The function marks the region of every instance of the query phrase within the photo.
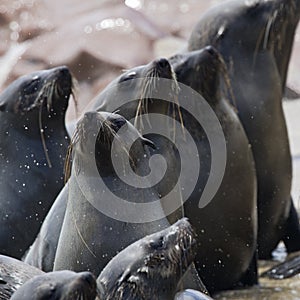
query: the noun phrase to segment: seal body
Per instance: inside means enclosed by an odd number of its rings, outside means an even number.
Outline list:
[[[23,262],[13,258],[4,255],[0,255],[0,300],[6,300],[10,299],[13,293],[22,285],[29,280],[35,276],[42,275],[44,272]]]
[[[151,133],[146,135],[155,143],[157,149],[151,150],[151,154],[158,154],[163,156],[167,165],[167,169],[161,181],[154,186],[161,198],[175,190],[174,196],[170,202],[163,202],[163,208],[171,224],[175,222],[184,214],[189,217],[198,234],[197,240],[200,248],[196,257],[197,268],[209,291],[229,288],[238,283],[246,273],[253,261],[253,271],[251,276],[245,280],[252,284],[256,282],[256,269],[254,256],[256,241],[256,181],[251,150],[245,133],[238,119],[231,106],[217,93],[220,89],[219,76],[221,65],[215,56],[207,55],[205,50],[202,54],[187,56],[181,62],[178,58],[171,59],[172,67],[167,59],[157,60],[146,66],[129,70],[117,79],[96,98],[95,108],[112,111],[117,109],[118,113],[135,122],[135,116],[139,114],[139,109],[142,105],[132,102],[124,104],[121,99],[137,99],[141,97],[146,98],[143,88],[143,81],[140,86],[137,78],[149,76],[154,67],[166,71],[155,71],[168,81],[163,84],[158,95],[152,88],[148,101],[145,101],[142,113],[149,117],[149,122],[146,117],[141,127],[142,132],[151,120],[151,114],[162,114],[167,122],[160,124],[161,133],[165,127],[170,133],[168,139],[160,134]],[[209,100],[212,105],[216,119],[224,133],[229,151],[225,173],[221,187],[209,205],[203,209],[198,208],[200,197],[208,180],[210,173],[221,173],[219,168],[212,170],[211,163],[211,150],[210,143],[200,124],[186,111],[182,112],[182,123],[191,135],[197,148],[197,153],[193,153],[192,143],[187,143],[185,135],[181,134],[181,128],[177,129],[176,143],[172,140],[173,123],[168,121],[172,116],[177,116],[180,109],[172,99],[176,91],[167,85],[177,84],[173,72],[176,71],[176,77],[181,79],[183,83],[190,84],[193,88],[210,96]],[[190,160],[195,164],[200,161],[200,173],[191,176],[193,165],[188,175],[181,180],[182,188],[186,187],[192,176],[196,178],[196,185],[189,198],[182,207],[181,186],[176,192],[175,187],[182,169],[180,156],[187,153],[189,164]],[[201,106],[191,99],[186,99],[183,94],[179,92],[177,105],[184,102],[194,102],[193,112],[201,114]],[[173,205],[178,208],[170,214],[168,206]],[[177,146],[185,149],[178,155]],[[154,87],[159,88],[161,82],[157,81]],[[238,213],[242,216],[238,221],[235,217]],[[150,128],[156,126],[155,122],[151,122]],[[215,68],[209,68],[209,63]],[[216,256],[215,249],[219,249]],[[197,67],[198,73],[193,69]],[[239,182],[237,185],[234,178]]]
[[[154,211],[147,212],[148,216],[142,212],[134,210],[132,215],[128,209],[128,221],[120,219],[120,215],[123,211],[118,212],[113,209],[113,217],[103,213],[103,209],[109,208],[114,199],[110,192],[127,201],[146,203],[155,199],[155,192],[148,190],[144,191],[137,188],[132,189],[124,184],[118,177],[115,172],[111,157],[124,155],[124,163],[128,154],[122,147],[127,144],[136,141],[134,149],[130,151],[130,158],[138,173],[144,168],[145,154],[144,146],[151,142],[142,137],[134,127],[120,115],[108,113],[89,112],[79,121],[76,141],[73,145],[73,159],[71,176],[69,180],[69,191],[67,207],[58,243],[54,264],[54,270],[68,269],[77,271],[88,270],[98,275],[111,258],[128,245],[148,234],[169,226],[168,222],[164,215],[159,201]],[[105,187],[100,185],[98,181],[93,186],[93,178],[102,178],[108,188],[104,193]],[[114,137],[121,142],[115,153],[112,148]],[[126,138],[119,137],[118,132],[122,126],[125,130]],[[90,140],[93,135],[95,140]],[[136,221],[131,219],[137,217]]]
[[[20,258],[33,241],[45,217],[55,198],[63,185],[63,175],[64,161],[69,141],[64,122],[65,114],[68,104],[69,97],[72,92],[72,76],[65,66],[38,72],[20,77],[4,90],[0,97],[0,122],[1,126],[0,149],[0,188],[1,192],[0,199],[0,252],[15,257]]]
[[[200,49],[204,46],[209,45],[216,47],[223,57],[227,66],[238,113],[252,147],[256,168],[258,184],[258,250],[260,258],[269,258],[280,240],[284,241],[289,252],[300,249],[300,235],[299,224],[296,211],[290,197],[292,171],[290,150],[286,125],[282,107],[282,99],[286,81],[287,72],[296,26],[299,20],[300,10],[300,1],[288,1],[274,0],[272,1],[233,1],[215,7],[204,15],[194,29],[189,40],[189,50]]]
[[[99,288],[100,298],[105,299],[143,300],[150,299],[174,299],[176,291],[176,287],[182,275],[193,260],[195,253],[196,240],[190,224],[186,219],[182,219],[171,226],[163,230],[145,237],[137,241],[126,248],[113,258],[103,270],[97,279],[97,283]]]
[[[226,166],[220,187],[211,201],[204,208],[199,208],[200,197],[203,192],[203,185],[207,180],[207,174],[212,173],[211,166],[213,157],[210,153],[211,149],[211,144],[200,124],[194,120],[188,112],[183,111],[182,115],[186,128],[192,133],[197,145],[201,162],[199,176],[195,189],[189,198],[184,204],[184,213],[190,220],[197,234],[198,249],[195,261],[197,269],[207,288],[210,292],[231,288],[240,284],[252,285],[257,283],[256,262],[257,215],[256,208],[256,177],[253,157],[246,134],[234,110],[222,89],[222,82],[225,82],[226,74],[222,61],[217,51],[212,47],[207,47],[201,50],[175,56],[170,59],[178,81],[191,87],[205,99],[213,110],[222,129],[226,143]],[[196,114],[201,115],[201,106],[195,105]],[[180,94],[179,102],[191,100]]]
[[[23,285],[12,295],[11,299],[19,300],[24,299],[38,300],[47,299],[64,299],[69,300],[73,299],[94,300],[97,294],[96,289],[96,282],[94,276],[89,272],[85,272],[77,273],[70,271],[59,271],[57,272],[52,272],[37,276],[29,280]]]
[[[55,257],[57,245],[64,217],[67,204],[68,194],[68,182],[59,194],[51,208],[48,213],[34,242],[30,247],[28,251],[23,259],[25,263],[27,263],[44,271],[49,272],[53,270],[54,259]]]

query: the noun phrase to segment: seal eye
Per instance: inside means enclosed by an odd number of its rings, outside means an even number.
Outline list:
[[[111,123],[111,128],[116,132],[122,127],[126,124],[126,120],[124,118],[118,117],[119,118],[114,118],[109,120]]]
[[[136,72],[130,72],[126,74],[120,79],[120,82],[125,82],[133,79],[136,78],[136,74],[137,76]]]
[[[38,91],[39,89],[40,78],[37,76],[33,76],[35,77],[32,77],[30,81],[28,83],[24,88],[24,90],[23,88],[25,94],[32,94]]]
[[[152,240],[150,243],[150,247],[155,250],[158,250],[163,248],[164,244],[164,238],[162,235],[160,238],[156,240]]]

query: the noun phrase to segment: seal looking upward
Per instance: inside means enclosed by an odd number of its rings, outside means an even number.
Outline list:
[[[181,110],[185,126],[193,135],[199,150],[200,165],[200,171],[196,187],[190,197],[184,204],[184,213],[189,219],[197,235],[198,250],[196,255],[195,264],[200,276],[207,288],[211,292],[232,288],[241,285],[253,285],[257,283],[256,257],[257,227],[256,194],[256,177],[253,157],[245,131],[227,97],[230,96],[230,86],[227,80],[226,68],[220,55],[213,47],[208,46],[200,50],[177,55],[169,59],[176,74],[178,82],[187,85],[202,96],[214,112],[222,129],[226,143],[226,166],[220,187],[211,201],[204,208],[199,208],[198,204],[203,192],[203,184],[207,179],[207,174],[211,173],[211,162],[213,158],[211,154],[211,144],[200,124],[186,111]],[[186,95],[179,92],[179,102],[190,101],[192,99],[185,99]],[[195,106],[195,113],[199,115],[203,114],[200,104]],[[223,89],[222,84],[227,82],[228,86]]]
[[[69,99],[73,86],[72,76],[67,68],[63,66],[48,70],[44,70],[27,75],[21,77],[9,85],[0,95],[0,122],[1,126],[0,139],[0,241],[0,253],[20,258],[33,241],[53,201],[63,185],[63,175],[64,161],[67,151],[69,140],[64,121]]]
[[[287,129],[282,107],[282,101],[290,55],[293,43],[295,30],[300,16],[300,0],[240,1],[235,0],[217,6],[205,13],[193,30],[189,42],[189,50],[195,50],[200,49],[207,45],[212,45],[220,52],[227,66],[238,113],[252,148],[256,169],[258,185],[258,246],[259,258],[268,259],[279,242],[283,240],[288,252],[300,250],[300,231],[298,217],[293,203],[290,196],[291,188],[292,169],[291,158]]]
[[[71,176],[68,183],[69,189],[67,208],[58,243],[54,264],[54,270],[70,269],[75,271],[88,270],[98,275],[113,256],[133,242],[160,229],[168,227],[170,223],[165,219],[159,200],[155,210],[149,211],[147,216],[140,212],[127,210],[115,211],[112,206],[114,194],[133,205],[150,202],[155,199],[155,192],[150,189],[145,190],[126,185],[117,175],[112,162],[112,157],[123,157],[124,161],[129,158],[134,169],[138,172],[145,167],[146,162],[144,145],[154,146],[150,141],[142,137],[134,127],[120,115],[102,112],[87,112],[77,125],[77,129],[72,145],[73,158]],[[105,215],[103,209],[112,209],[112,216]],[[119,141],[120,145],[113,151],[113,140]],[[118,137],[119,128],[123,128],[125,136]],[[134,142],[133,147],[128,151],[123,147]],[[106,187],[102,186],[98,178],[102,179]],[[122,212],[129,221],[122,220]],[[95,186],[93,181],[96,177]]]

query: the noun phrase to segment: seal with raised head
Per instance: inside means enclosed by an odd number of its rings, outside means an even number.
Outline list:
[[[96,98],[95,108],[112,111],[117,109],[118,113],[134,121],[136,116],[142,111],[146,116],[141,131],[147,126],[151,114],[160,114],[164,116],[166,123],[160,123],[160,132],[146,135],[155,143],[157,149],[151,150],[151,154],[158,154],[164,157],[167,167],[164,178],[153,187],[162,198],[175,190],[175,197],[170,200],[174,203],[163,202],[163,207],[171,224],[177,221],[183,213],[190,219],[198,234],[199,252],[197,259],[198,268],[207,286],[210,291],[231,287],[239,282],[249,267],[253,265],[253,272],[249,272],[251,278],[245,278],[246,282],[256,283],[254,250],[256,243],[256,182],[253,164],[253,159],[247,138],[239,121],[231,106],[221,96],[219,78],[222,66],[217,55],[211,54],[206,50],[201,53],[171,59],[175,72],[167,59],[159,59],[145,66],[131,69],[119,77]],[[220,190],[208,206],[203,209],[203,217],[198,205],[211,174],[221,173],[219,165],[212,166],[211,139],[219,139],[214,135],[219,129],[224,132],[223,139],[227,139],[228,148],[231,152],[227,158],[227,164]],[[209,140],[199,122],[192,113],[203,115],[204,102],[209,106],[204,99],[199,103],[199,92],[204,94],[211,105],[209,118],[213,113],[214,119],[210,120],[212,135]],[[180,128],[175,132],[177,139],[166,138],[159,133],[165,131],[174,132],[173,123],[168,121],[174,115],[178,117],[182,109],[182,123],[195,142],[187,142]],[[175,188],[179,177],[187,166],[191,167],[186,176],[182,176],[180,182],[186,191],[191,179],[196,178],[196,185],[193,192],[182,209],[181,186],[176,192]],[[145,93],[143,80],[138,78],[146,78],[156,73],[164,77],[167,81],[151,79],[154,87],[147,85],[149,94]],[[188,87],[179,84],[180,93],[171,87],[177,85],[176,77],[181,79],[183,83],[190,84],[198,93],[189,87],[188,100],[184,94]],[[194,165],[201,164],[199,173],[191,175],[195,166],[190,166],[190,161]],[[183,109],[183,103],[193,103],[194,108],[187,111]],[[143,101],[137,103],[131,102],[124,104],[126,99],[139,99],[141,97]],[[168,205],[172,205],[178,208],[174,213],[169,213]],[[186,155],[189,159],[181,164],[181,155]],[[241,219],[234,218],[237,213],[241,213]],[[178,102],[172,100],[173,96],[178,96]],[[150,123],[151,129],[158,124]],[[196,152],[191,150],[196,143]],[[194,68],[199,72],[194,76]],[[180,155],[176,150],[182,148]],[[160,89],[159,93],[155,93],[155,89]],[[240,182],[236,184],[234,178]],[[216,256],[215,249],[219,249]],[[154,65],[157,71],[153,72]],[[218,140],[219,146],[223,144]],[[197,95],[193,97],[192,92]]]
[[[122,160],[120,164],[122,168],[126,160],[130,160],[130,164],[137,173],[144,172],[146,159],[144,146],[148,145],[153,146],[152,142],[142,137],[134,127],[120,115],[102,112],[87,112],[78,123],[72,144],[72,151],[73,155],[71,176],[69,180],[69,191],[67,207],[58,243],[54,264],[54,270],[70,269],[75,271],[88,270],[98,275],[113,256],[133,242],[149,234],[170,226],[158,200],[156,210],[150,211],[145,215],[140,211],[118,211],[113,207],[114,195],[135,205],[139,203],[146,204],[158,198],[154,191],[141,189],[129,186],[119,178],[113,164],[112,157],[118,157]],[[129,152],[125,147],[134,143]],[[105,184],[102,186],[98,178],[102,179]],[[112,209],[110,216],[110,211],[102,211],[106,209]],[[113,143],[117,143],[115,149]],[[126,169],[122,169],[126,174]],[[124,212],[125,216],[120,216]]]
[[[6,300],[10,299],[13,293],[22,285],[27,281],[36,276],[44,274],[44,272],[23,262],[13,258],[4,255],[0,255],[0,300]]]
[[[196,244],[195,235],[189,222],[184,218],[164,230],[149,235],[137,241],[126,248],[113,258],[102,271],[97,279],[98,288],[101,299],[111,300],[116,299],[125,300],[136,300],[157,299],[164,300],[174,299],[177,285],[183,273],[193,261],[196,251]]]
[[[300,250],[300,232],[299,223],[296,211],[290,196],[292,172],[291,157],[286,125],[282,107],[282,99],[285,86],[288,66],[296,28],[300,14],[300,0],[244,1],[235,0],[217,6],[206,12],[195,27],[189,41],[189,50],[195,50],[200,49],[207,45],[212,45],[220,52],[227,66],[238,113],[252,147],[256,168],[258,184],[258,250],[260,258],[268,259],[280,240],[284,241],[288,252]]]
[[[64,121],[73,84],[72,77],[67,67],[58,67],[53,69],[40,71],[21,77],[9,85],[0,95],[0,122],[1,126],[0,141],[0,229],[0,253],[20,258],[31,244],[36,236],[45,216],[63,185],[63,177],[64,161],[67,151],[69,140]]]
[[[47,273],[35,277],[29,280],[24,284],[12,295],[11,299],[18,300],[28,299],[33,300],[58,299],[72,300],[75,299],[90,300],[94,300],[97,294],[97,288],[96,281],[93,275],[89,272],[85,272],[77,273],[70,271],[65,270],[61,271]]]
[[[174,70],[178,81],[189,86],[198,93],[203,96],[214,112],[222,128],[226,144],[226,165],[221,184],[217,192],[208,205],[200,209],[198,204],[207,176],[211,171],[211,144],[201,126],[186,111],[182,110],[182,117],[185,122],[185,127],[193,133],[193,137],[197,144],[201,163],[197,185],[190,197],[184,204],[184,211],[194,228],[197,234],[198,249],[195,261],[196,266],[202,280],[210,292],[226,289],[242,284],[252,285],[257,283],[256,258],[257,215],[256,208],[256,177],[253,157],[245,131],[227,97],[230,96],[230,85],[226,88],[227,78],[226,68],[218,52],[213,47],[209,46],[201,50],[177,55],[169,59]],[[179,94],[179,102],[192,100],[185,98],[185,94]],[[195,113],[201,115],[200,105]],[[225,86],[223,91],[222,82]]]

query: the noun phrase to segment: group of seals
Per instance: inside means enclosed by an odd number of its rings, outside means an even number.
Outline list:
[[[280,240],[284,241],[288,252],[300,250],[300,234],[299,223],[296,211],[290,196],[292,172],[290,151],[287,130],[282,107],[282,100],[285,86],[289,61],[296,28],[300,14],[300,1],[296,0],[248,1],[238,1],[234,0],[218,6],[208,11],[200,20],[193,30],[189,42],[189,50],[195,50],[200,49],[207,45],[212,45],[220,52],[227,66],[237,109],[238,115],[243,125],[252,148],[255,162],[258,185],[258,250],[260,258],[268,259]]]
[[[152,299],[156,295],[161,299],[182,298],[201,299],[202,295],[188,289],[175,297],[180,282],[182,288],[199,288],[200,284],[189,267],[194,259],[198,271],[210,292],[257,283],[257,267],[256,246],[261,258],[268,258],[280,240],[284,240],[289,252],[299,250],[300,232],[298,218],[290,197],[291,175],[291,161],[286,127],[281,106],[289,59],[296,25],[299,19],[300,0],[241,1],[233,0],[207,13],[196,26],[190,38],[189,50],[199,50],[177,55],[169,59],[158,59],[148,64],[127,71],[115,80],[96,98],[91,111],[85,114],[78,123],[71,143],[66,167],[68,181],[50,211],[34,244],[24,260],[47,271],[56,270],[91,271],[96,276],[100,275],[97,282],[104,299]],[[44,154],[44,164],[52,167],[51,153],[46,137],[51,139],[51,121],[58,117],[63,120],[67,100],[72,90],[72,80],[63,81],[65,88],[54,87],[39,76],[29,77],[29,86],[12,85],[0,97],[0,108],[8,117],[3,122],[11,132],[9,113],[20,112],[26,121],[32,120],[26,115],[38,107],[39,126],[35,128],[35,136],[39,136],[40,155]],[[168,202],[161,201],[177,184],[179,174],[184,166],[180,165],[180,151],[164,135],[148,134],[146,127],[155,125],[150,117],[138,124],[139,117],[143,115],[162,114],[180,122],[191,134],[199,156],[189,156],[192,161],[200,160],[201,172],[197,174],[190,173],[190,177],[197,176],[195,188],[183,205],[180,191]],[[209,135],[193,117],[202,113],[200,105],[195,104],[192,112],[185,110],[182,104],[188,100],[180,83],[187,85],[204,98],[216,115],[226,143],[227,154],[223,180],[210,202],[200,209],[200,200],[211,173],[219,172],[214,168]],[[127,163],[135,174],[148,178],[149,162],[157,154],[162,155],[168,167],[162,181],[145,189],[129,185],[120,174],[130,175]],[[57,288],[60,292],[70,285],[77,288],[82,280],[61,271],[60,275],[46,274],[42,279],[32,280],[15,294],[16,298],[35,289],[40,290],[44,282],[70,278]],[[90,293],[95,298],[95,284],[88,273],[89,289],[85,284],[83,294],[76,289],[67,295],[76,298]],[[115,198],[120,198],[134,207],[152,207],[147,210],[118,209],[115,205]],[[188,154],[193,144],[176,133],[176,140]],[[65,100],[59,113],[51,106],[59,94]],[[196,239],[186,219],[169,226],[184,215],[188,216],[197,235]],[[158,94],[161,84],[165,97],[177,99],[171,105]],[[17,251],[8,254],[16,256],[23,254],[26,246],[17,244]],[[38,91],[33,100],[29,97],[31,88]],[[20,131],[28,129],[27,123],[20,122]],[[115,169],[114,158],[121,166],[121,173]],[[5,173],[8,167],[4,164],[2,176],[12,180]],[[185,178],[179,182],[183,185],[194,178]],[[42,117],[45,111],[48,118],[46,127]],[[176,131],[166,123],[166,127],[172,134]],[[63,122],[63,138],[68,141]],[[49,288],[46,293],[56,293],[55,289]],[[186,280],[183,274],[186,270],[190,277]],[[137,128],[147,133],[142,137]],[[14,91],[22,93],[19,98],[15,96]],[[178,208],[170,212],[168,205]],[[6,196],[10,192],[3,186]],[[14,143],[19,147],[19,138]],[[237,39],[236,47],[231,47]],[[194,244],[198,249],[194,253]],[[44,208],[46,213],[50,206]]]
[[[0,122],[1,126],[0,141],[0,229],[0,253],[9,255],[20,259],[25,251],[32,243],[42,223],[45,216],[63,185],[63,176],[64,160],[69,142],[69,138],[66,130],[64,121],[69,99],[73,86],[72,77],[67,67],[58,67],[53,69],[41,71],[21,77],[9,85],[0,95]]]
[[[198,271],[210,292],[234,286],[242,279],[254,285],[257,281],[255,249],[257,225],[256,212],[256,179],[252,154],[245,132],[233,109],[222,96],[220,90],[222,71],[222,63],[217,53],[211,47],[202,51],[184,55],[179,55],[168,60],[164,59],[157,60],[146,65],[131,69],[112,82],[103,92],[95,98],[93,109],[109,111],[115,110],[129,120],[134,119],[138,112],[139,107],[143,107],[148,115],[153,113],[173,116],[172,108],[168,102],[157,99],[148,99],[144,106],[140,106],[138,101],[125,103],[125,99],[137,99],[141,97],[143,82],[139,78],[146,80],[150,75],[154,76],[152,71],[155,66],[159,76],[176,81],[175,77],[181,82],[190,86],[204,97],[212,107],[220,121],[225,136],[227,151],[227,165],[221,187],[209,205],[202,210],[197,207],[211,168],[210,159],[210,144],[200,124],[186,112],[182,112],[184,126],[190,132],[197,145],[199,157],[194,159],[200,160],[201,164],[199,178],[193,193],[184,205],[184,213],[190,220],[198,235],[199,249],[196,256],[196,263]],[[161,154],[167,162],[168,167],[165,177],[155,188],[159,195],[166,195],[178,180],[179,159],[173,145],[163,137],[153,134],[147,135],[155,143],[157,150],[151,150],[151,154]],[[167,216],[171,224],[181,217],[181,207],[177,213]],[[192,99],[184,99],[184,95],[179,93],[178,103]],[[195,114],[201,114],[201,106],[195,105]],[[177,143],[185,144],[184,138],[178,136]],[[187,154],[190,150],[190,145],[186,144],[183,149]],[[183,178],[183,185],[188,178]],[[157,88],[159,81],[153,85]],[[238,220],[233,216],[240,215]]]

